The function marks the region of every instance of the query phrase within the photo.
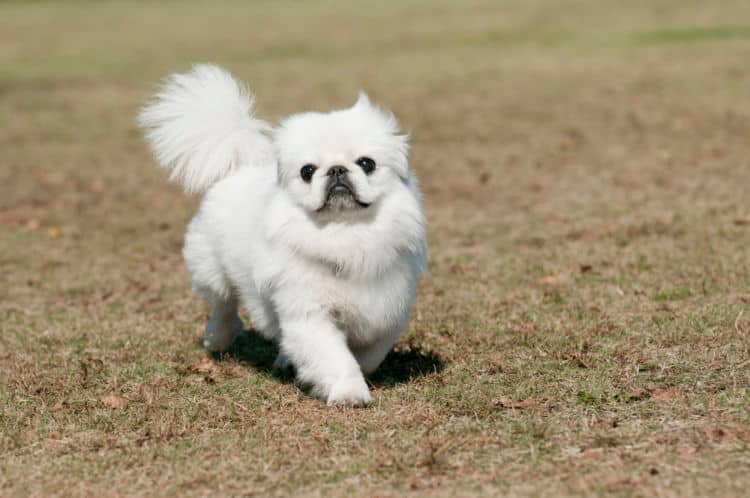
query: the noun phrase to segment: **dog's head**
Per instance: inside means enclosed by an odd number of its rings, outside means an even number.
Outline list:
[[[364,213],[395,188],[398,182],[405,182],[409,174],[407,161],[408,147],[407,136],[399,134],[398,122],[392,114],[373,105],[364,93],[360,93],[358,100],[351,108],[327,113],[304,113],[294,115],[284,120],[274,133],[274,139],[279,156],[279,183],[289,194],[292,200],[313,216],[332,217],[345,213],[351,214]]]
[[[286,246],[295,253],[323,263],[341,274],[376,275],[388,268],[403,254],[411,254],[422,264],[426,256],[425,223],[417,181],[407,162],[408,146],[407,137],[399,133],[398,123],[392,114],[373,105],[363,93],[351,108],[325,113],[306,113],[294,115],[285,120],[272,132],[278,161],[278,183],[285,195],[277,196],[269,212],[266,223],[267,235]]]

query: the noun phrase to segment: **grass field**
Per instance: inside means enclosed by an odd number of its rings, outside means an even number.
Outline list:
[[[272,2],[2,2],[0,15],[0,495],[124,496],[129,495],[482,496],[742,496],[750,484],[750,10],[744,0],[526,1],[285,2]],[[422,182],[430,225],[431,261],[408,332],[371,381],[376,403],[366,410],[329,409],[269,370],[275,347],[247,333],[229,357],[208,360],[199,342],[209,312],[193,294],[180,252],[184,227],[197,205],[156,169],[134,124],[135,113],[163,76],[202,60],[224,64],[256,90],[260,114],[275,119],[293,111],[350,106],[360,88],[396,113],[413,140],[411,161]]]

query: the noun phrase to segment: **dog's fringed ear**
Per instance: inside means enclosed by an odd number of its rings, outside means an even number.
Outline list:
[[[363,91],[359,91],[357,100],[352,108],[371,112],[382,120],[389,132],[390,133],[396,135],[400,133],[400,125],[394,114],[390,111],[382,108],[372,103],[367,94]]]
[[[353,107],[370,107],[372,108],[373,106],[368,96],[365,92],[360,90],[358,93],[358,97],[356,102]]]
[[[405,179],[409,175],[408,167],[409,135],[400,133],[400,126],[398,120],[391,111],[383,109],[372,103],[368,96],[364,91],[360,91],[356,102],[352,108],[367,112],[377,117],[390,138],[388,145],[384,148],[389,152],[385,153],[386,159],[399,176]]]
[[[388,137],[388,143],[383,146],[385,159],[401,178],[406,179],[409,175],[409,164],[408,160],[409,152],[409,135],[401,134],[399,122],[390,110],[383,109],[372,103],[365,92],[361,90],[357,96],[357,100],[351,108],[369,113],[376,118],[381,124]]]

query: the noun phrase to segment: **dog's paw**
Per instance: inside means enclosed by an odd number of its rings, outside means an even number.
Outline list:
[[[203,341],[203,345],[206,350],[213,353],[219,353],[227,351],[230,347],[236,337],[236,333],[235,335],[205,336]]]
[[[218,353],[228,350],[234,341],[243,329],[243,323],[239,317],[235,317],[231,320],[220,320],[212,317],[207,325],[204,336],[203,345],[208,351]]]
[[[334,384],[331,388],[327,398],[327,406],[340,406],[363,407],[371,404],[373,400],[364,378],[360,376],[340,380]]]
[[[273,370],[280,371],[284,371],[288,369],[292,368],[293,365],[289,359],[283,352],[279,352],[272,366]]]

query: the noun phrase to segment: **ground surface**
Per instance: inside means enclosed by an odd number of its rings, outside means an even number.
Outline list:
[[[3,2],[0,12],[0,494],[89,496],[210,494],[368,496],[541,495],[740,496],[750,485],[750,10],[745,1],[581,1],[425,2],[284,2],[232,3],[122,3]],[[198,201],[184,197],[154,166],[134,125],[134,115],[161,77],[196,61],[220,62],[253,84],[263,116],[349,105],[361,87],[397,114],[413,138],[412,162],[426,192],[432,260],[409,331],[372,381],[376,403],[369,410],[329,409],[269,371],[275,348],[247,333],[227,359],[208,360],[198,343],[208,312],[192,294],[180,254],[183,229]]]

